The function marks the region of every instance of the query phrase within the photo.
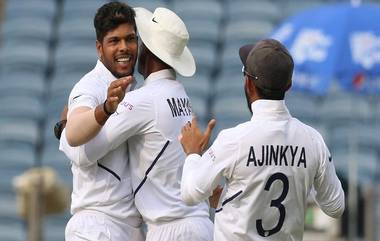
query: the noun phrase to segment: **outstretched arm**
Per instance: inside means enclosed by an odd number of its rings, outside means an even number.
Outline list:
[[[96,136],[102,127],[106,122],[110,116],[115,112],[119,103],[121,102],[125,95],[126,89],[133,80],[132,75],[127,77],[123,78],[113,81],[109,87],[107,93],[107,98],[105,102],[99,105],[95,108],[91,108],[83,106],[78,107],[73,110],[68,117],[66,125],[66,133],[67,141],[70,146],[78,146],[83,144],[87,142],[95,136]]]
[[[137,92],[132,92],[127,94],[119,106],[116,114],[111,116],[110,118],[101,129],[96,136],[84,144],[74,148],[69,145],[65,139],[67,134],[64,132],[61,139],[60,148],[72,161],[78,165],[87,165],[95,162],[106,155],[109,151],[113,150],[126,141],[130,137],[139,133],[143,133],[154,127],[155,112],[149,99],[148,99],[143,95],[133,94]],[[73,156],[73,151],[75,152]]]

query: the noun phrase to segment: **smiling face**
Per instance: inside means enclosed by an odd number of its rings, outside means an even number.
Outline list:
[[[98,54],[100,59],[105,66],[115,77],[119,78],[127,76],[133,74],[138,52],[138,44],[137,37],[134,26],[128,23],[120,24],[120,25],[114,29],[108,32],[104,37],[102,41],[97,41],[96,44]]]

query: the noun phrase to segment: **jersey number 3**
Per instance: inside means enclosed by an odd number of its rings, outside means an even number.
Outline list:
[[[283,184],[283,189],[281,194],[277,199],[273,200],[271,200],[270,207],[274,207],[278,208],[280,215],[279,220],[277,224],[273,229],[267,230],[264,229],[262,223],[262,219],[260,219],[256,220],[256,228],[259,235],[263,237],[267,237],[279,232],[284,223],[286,212],[285,208],[282,203],[282,202],[286,197],[288,193],[289,189],[289,183],[288,179],[286,175],[282,173],[276,173],[269,177],[269,178],[265,186],[264,190],[269,191],[269,190],[271,186],[276,180],[280,180]]]

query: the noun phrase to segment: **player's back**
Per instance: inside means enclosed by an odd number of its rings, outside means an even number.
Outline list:
[[[132,174],[132,181],[135,197],[135,203],[145,221],[149,223],[168,222],[176,219],[188,217],[208,217],[208,208],[205,202],[194,206],[187,206],[182,200],[180,194],[180,185],[183,165],[185,158],[185,154],[178,140],[181,128],[192,118],[192,113],[190,101],[181,83],[171,77],[168,79],[163,78],[150,81],[143,87],[129,94],[121,105],[131,105],[131,111],[136,111],[135,117],[139,113],[144,116],[143,121],[143,127],[135,134],[128,139],[130,151],[130,163]]]
[[[235,162],[232,170],[227,177],[226,193],[221,206],[216,212],[216,240],[302,240],[307,196],[311,189],[320,164],[319,150],[322,144],[318,133],[310,127],[291,117],[285,108],[253,116],[251,121],[242,124],[234,128],[222,131],[218,138],[220,142],[224,142],[237,147],[236,155],[230,159]],[[231,227],[231,231],[220,227]]]

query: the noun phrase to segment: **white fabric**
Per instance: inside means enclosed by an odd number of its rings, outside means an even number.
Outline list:
[[[141,241],[145,240],[143,233],[141,229],[129,225],[111,217],[100,212],[89,210],[82,210],[84,211],[77,212],[69,221],[66,227],[65,234],[65,240],[68,241]]]
[[[113,76],[111,72],[106,68],[100,60],[98,60],[95,68],[84,76],[83,76],[81,80],[75,84],[69,96],[68,105],[68,115],[77,107],[85,107],[94,108],[98,105],[103,103],[106,99],[107,95],[107,89],[112,81],[116,80],[117,78]],[[133,90],[136,85],[135,78],[132,83],[128,86],[126,91]]]
[[[133,189],[135,193],[135,204],[146,223],[154,223],[167,222],[186,217],[209,217],[208,206],[205,202],[192,206],[187,206],[180,198],[180,184],[185,154],[178,140],[178,136],[183,125],[192,119],[192,114],[189,99],[181,83],[175,80],[175,73],[171,70],[162,70],[149,75],[142,88],[127,93],[117,109],[117,113],[110,117],[98,135],[85,145],[81,147],[81,152],[85,159],[96,159],[128,140]],[[163,152],[159,159],[153,164],[160,152]],[[136,194],[136,190],[145,179],[143,184]],[[150,170],[149,174],[145,177],[148,170]]]
[[[72,165],[71,168],[73,175],[73,189],[71,197],[71,213],[74,215],[81,210],[96,210],[129,223],[130,225],[137,226],[141,224],[141,217],[134,204],[130,173],[128,165],[127,146],[126,144],[120,146],[109,152],[103,158],[90,159],[81,153],[81,147],[72,147],[68,145],[64,130],[60,140],[60,150],[64,152],[71,161]],[[94,109],[98,104],[105,102],[107,89],[110,83],[116,79],[99,60],[96,67],[79,81],[74,87],[70,95],[69,102],[69,111],[80,106],[87,106]]]
[[[105,100],[107,95],[107,89],[111,82],[116,79],[108,69],[104,66],[102,62],[98,60],[95,68],[84,76],[82,78],[79,82],[77,82],[70,93],[68,102],[69,114],[77,107],[79,106],[83,107],[84,106],[91,108],[94,108]]]
[[[180,75],[188,77],[194,75],[196,69],[196,65],[193,57],[190,51],[186,46],[189,39],[189,34],[184,23],[175,13],[168,9],[164,8],[157,8],[153,13],[146,9],[142,8],[134,8],[136,13],[136,24],[139,34],[141,40],[148,49],[160,59],[169,65]]]
[[[159,240],[166,241],[209,241],[213,240],[213,223],[209,219],[203,218],[191,217],[189,218],[179,219],[175,221],[170,222],[156,225],[154,224],[148,225],[148,231],[146,241],[155,241]]]
[[[207,198],[220,181],[222,177],[226,178],[225,194],[221,198],[222,204],[217,210],[215,217],[215,232],[214,239],[218,241],[255,240],[301,241],[303,236],[306,205],[307,198],[313,187],[317,192],[316,201],[325,213],[333,217],[337,217],[341,215],[344,209],[344,195],[341,184],[336,175],[334,166],[328,149],[319,133],[312,128],[291,117],[283,101],[257,100],[252,105],[253,115],[251,121],[243,123],[233,128],[221,131],[212,146],[201,156],[194,154],[188,156],[185,161],[181,186],[182,198],[189,203],[196,203]],[[259,232],[261,226],[264,230],[260,236]],[[285,218],[281,224],[281,216]]]

